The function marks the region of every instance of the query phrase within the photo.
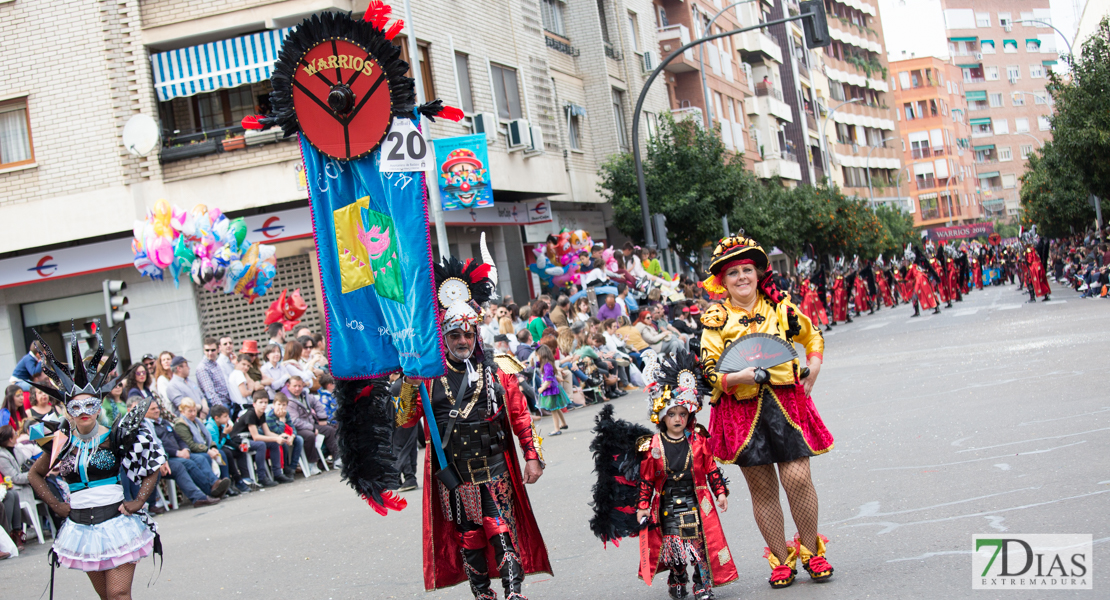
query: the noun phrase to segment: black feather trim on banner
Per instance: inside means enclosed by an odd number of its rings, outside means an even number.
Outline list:
[[[297,118],[293,100],[293,79],[301,60],[306,53],[322,42],[332,40],[345,40],[361,47],[368,52],[381,67],[387,77],[390,94],[392,116],[414,117],[416,104],[415,81],[407,76],[409,64],[400,58],[402,50],[389,40],[384,32],[366,21],[354,19],[349,13],[324,12],[305,19],[289,35],[284,42],[271,78],[272,90],[270,97],[272,113],[262,123],[267,126],[273,123],[281,127],[286,138],[300,131],[301,127]]]
[[[399,511],[405,503],[395,498],[390,491],[400,486],[400,477],[392,451],[392,439],[394,428],[394,412],[388,378],[364,380],[337,380],[335,395],[337,403],[336,419],[340,457],[343,463],[341,470],[343,479],[380,513],[385,514],[384,509],[393,508]]]
[[[640,529],[635,512],[639,500],[640,456],[637,447],[637,440],[645,436],[651,436],[652,432],[644,426],[613,417],[613,406],[607,403],[595,419],[595,436],[590,446],[594,459],[597,481],[593,488],[593,500],[591,504],[595,513],[589,522],[591,531],[604,543],[612,542],[618,546],[620,538],[637,536]]]

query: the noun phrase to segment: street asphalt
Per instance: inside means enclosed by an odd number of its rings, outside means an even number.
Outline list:
[[[740,574],[738,582],[716,589],[717,598],[906,598],[1110,598],[1110,521],[1106,516],[1110,501],[1110,392],[1104,378],[1110,344],[1110,300],[1085,299],[1054,284],[1053,302],[1028,304],[1012,285],[977,291],[941,314],[910,318],[912,307],[888,308],[837,326],[826,338],[825,362],[813,398],[836,442],[832,451],[811,461],[821,508],[821,533],[830,538],[827,557],[836,570],[831,582],[814,585],[802,571],[793,587],[774,591],[766,583],[769,571],[741,472],[734,467],[725,468],[732,492],[722,523]],[[147,559],[136,570],[134,598],[305,598],[310,599],[385,598],[469,599],[467,586],[427,593],[422,588],[420,491],[406,493],[408,509],[379,517],[333,472],[197,509],[183,508],[158,518],[166,554],[161,572]],[[529,490],[556,576],[530,576],[523,591],[532,599],[622,598],[667,599],[664,576],[649,588],[637,578],[637,539],[606,549],[588,530],[593,473],[589,445],[596,406],[568,413],[569,431],[545,439],[546,473]],[[972,591],[972,534],[1089,533],[1094,538],[1093,591]],[[50,580],[45,546],[31,540],[23,556],[0,562],[0,598],[38,598]],[[96,598],[84,574],[63,569],[56,574],[56,598]],[[644,394],[636,393],[615,401],[617,416],[647,423]],[[543,435],[552,428],[548,418],[538,428]],[[787,516],[788,537],[796,531]]]

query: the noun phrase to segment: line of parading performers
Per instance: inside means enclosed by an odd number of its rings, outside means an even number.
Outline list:
[[[143,420],[152,399],[143,400],[108,427],[97,423],[102,401],[117,384],[115,344],[106,357],[98,332],[98,350],[84,362],[76,336],[71,337],[69,364],[58,360],[40,336],[47,360],[42,369],[53,385],[30,383],[65,406],[64,418],[49,417],[31,427],[31,438],[44,449],[27,475],[35,494],[57,514],[66,518],[51,548],[51,595],[53,599],[53,567],[60,566],[86,572],[99,598],[130,598],[132,582],[137,561],[154,553],[161,554],[161,546],[155,523],[146,514],[145,505],[158,480],[160,468],[167,462],[163,449]],[[132,501],[125,501],[122,477],[139,488]],[[67,485],[59,487],[54,477],[60,477]]]
[[[413,427],[423,418],[427,444],[423,493],[423,563],[425,586],[429,591],[468,582],[475,598],[482,600],[498,598],[490,579],[501,578],[506,600],[524,600],[521,588],[525,575],[553,572],[524,484],[536,482],[543,473],[543,463],[527,404],[515,377],[524,367],[509,355],[485,355],[479,341],[480,305],[488,301],[493,291],[492,266],[450,258],[435,267],[437,294],[442,310],[441,328],[447,360],[446,375],[424,383],[400,379],[390,392],[378,383],[370,393],[395,395],[398,399],[395,420],[397,427]],[[368,468],[368,453],[360,453],[362,431],[359,418],[352,415],[358,404],[341,398],[341,445],[345,448],[344,467],[348,479],[358,488],[359,472]],[[430,420],[421,401],[422,392],[428,395],[432,413]],[[525,463],[522,470],[513,439],[519,440]],[[369,452],[380,457],[389,451],[387,443]],[[346,391],[365,384],[344,381]],[[436,443],[442,449],[446,464],[439,461]],[[382,468],[388,470],[391,459],[387,456]],[[389,440],[388,433],[374,439]],[[396,502],[386,493],[385,502]]]

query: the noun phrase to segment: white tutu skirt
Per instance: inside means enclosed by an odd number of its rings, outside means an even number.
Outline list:
[[[137,561],[151,554],[155,537],[148,526],[136,515],[121,515],[96,525],[77,524],[67,519],[59,532],[53,548],[62,566],[87,572],[108,570],[124,564]]]

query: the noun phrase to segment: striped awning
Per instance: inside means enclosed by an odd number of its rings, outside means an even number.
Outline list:
[[[982,118],[970,119],[969,122],[970,125],[987,125],[991,124],[991,118],[989,117]]]
[[[978,145],[973,147],[973,150],[977,152],[980,151],[984,151],[996,149],[994,144],[988,144],[986,145]]]
[[[987,96],[986,91],[966,91],[966,97],[967,101],[987,101]]]
[[[955,42],[973,42],[979,39],[977,36],[966,36],[964,37],[950,37],[949,40]]]
[[[1000,173],[997,171],[993,172],[983,173],[978,173],[977,177],[980,179],[998,177],[1000,176]]]
[[[291,27],[263,32],[155,54],[151,58],[155,88],[160,101],[166,101],[176,98],[263,81],[270,78],[273,67],[285,37],[292,31]]]

